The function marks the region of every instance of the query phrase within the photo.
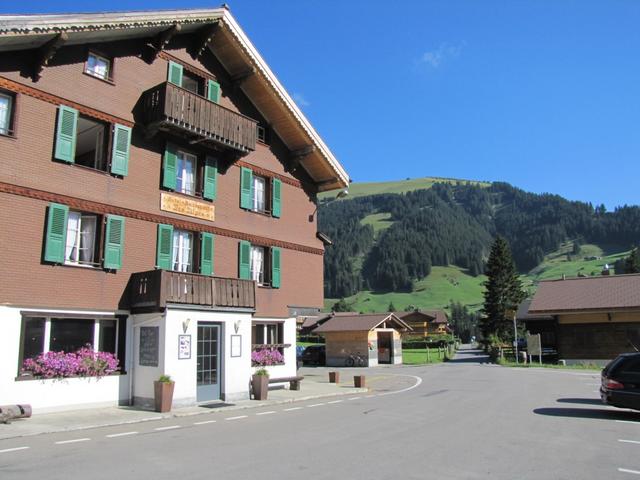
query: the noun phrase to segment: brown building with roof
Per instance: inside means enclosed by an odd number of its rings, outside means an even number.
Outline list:
[[[443,335],[449,332],[448,327],[448,320],[446,314],[443,310],[415,310],[407,312],[394,312],[396,316],[410,325],[412,330],[406,334],[407,336],[424,338],[435,335]]]
[[[0,341],[0,404],[31,402],[36,410],[133,401],[144,404],[153,396],[153,380],[165,373],[176,378],[176,404],[247,397],[252,350],[271,347],[283,353],[283,364],[270,367],[274,376],[295,375],[295,317],[317,313],[323,303],[323,241],[318,238],[315,212],[317,192],[348,187],[349,177],[226,8],[212,9],[86,14],[0,16],[0,214],[1,272],[0,296],[3,330]],[[23,362],[44,352],[75,349],[87,343],[119,357],[122,374],[96,382],[71,378],[66,384],[19,379]]]
[[[640,275],[612,275],[545,281],[541,281],[527,313],[534,316],[553,317],[555,324],[555,333],[559,359],[565,359],[568,363],[593,362],[601,363],[615,357],[620,353],[632,351],[640,347]]]
[[[392,313],[384,313],[382,314],[337,314],[325,319],[321,325],[314,329],[312,333],[324,336],[326,341],[326,366],[375,366],[379,364],[402,364],[402,349],[401,334],[412,329],[406,322]]]

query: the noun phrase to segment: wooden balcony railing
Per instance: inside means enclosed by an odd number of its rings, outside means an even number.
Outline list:
[[[207,99],[171,83],[165,82],[143,93],[143,108],[144,122],[149,129],[172,130],[177,133],[199,142],[210,141],[246,154],[255,149],[257,136],[257,121],[228,109]]]
[[[160,270],[153,270],[131,274],[129,295],[130,307],[132,311],[153,311],[163,309],[169,304],[184,304],[217,307],[255,308],[255,281],[215,277],[189,273]]]

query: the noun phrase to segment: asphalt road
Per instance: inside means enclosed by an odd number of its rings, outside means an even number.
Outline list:
[[[264,408],[148,422],[97,429],[4,440],[0,442],[0,479],[22,479],[202,479],[426,479],[640,479],[640,413],[606,407],[598,403],[598,373],[544,369],[512,369],[481,363],[482,358],[465,351],[456,362],[427,367],[383,367],[366,371],[371,393]]]

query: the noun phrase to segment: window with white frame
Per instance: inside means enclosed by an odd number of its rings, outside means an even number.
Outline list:
[[[111,74],[112,72],[111,61],[105,57],[94,53],[89,53],[86,64],[85,69],[85,73],[96,77],[105,80],[110,80],[112,76]]]
[[[266,179],[255,175],[253,177],[253,211],[264,212],[267,210],[266,199]]]
[[[284,344],[284,322],[254,322],[252,325],[252,350],[258,350],[266,348],[275,348],[284,356],[284,348],[288,346]]]
[[[193,272],[193,258],[194,236],[192,232],[177,229],[173,229],[173,271],[189,272]]]
[[[118,319],[64,318],[27,316],[23,318],[19,368],[26,359],[37,357],[41,353],[57,351],[74,352],[90,344],[94,350],[116,354],[118,347]]]
[[[176,187],[176,191],[182,193],[195,196],[196,190],[197,156],[182,151],[178,151],[177,158]]]
[[[265,283],[265,248],[260,246],[251,246],[250,273],[252,281],[253,279],[257,284],[261,285]]]
[[[69,211],[66,236],[65,260],[65,264],[94,266],[99,264],[99,243],[98,239],[99,233],[98,229],[101,228],[100,216],[93,214],[75,211]]]
[[[5,135],[10,135],[13,133],[12,124],[12,117],[14,106],[14,98],[12,95],[0,92],[0,134]]]

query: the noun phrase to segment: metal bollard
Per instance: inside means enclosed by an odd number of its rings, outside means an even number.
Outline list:
[[[25,404],[21,405],[10,405],[0,406],[0,422],[9,423],[10,420],[18,418],[27,418],[31,417],[32,413],[32,409],[30,405]]]

